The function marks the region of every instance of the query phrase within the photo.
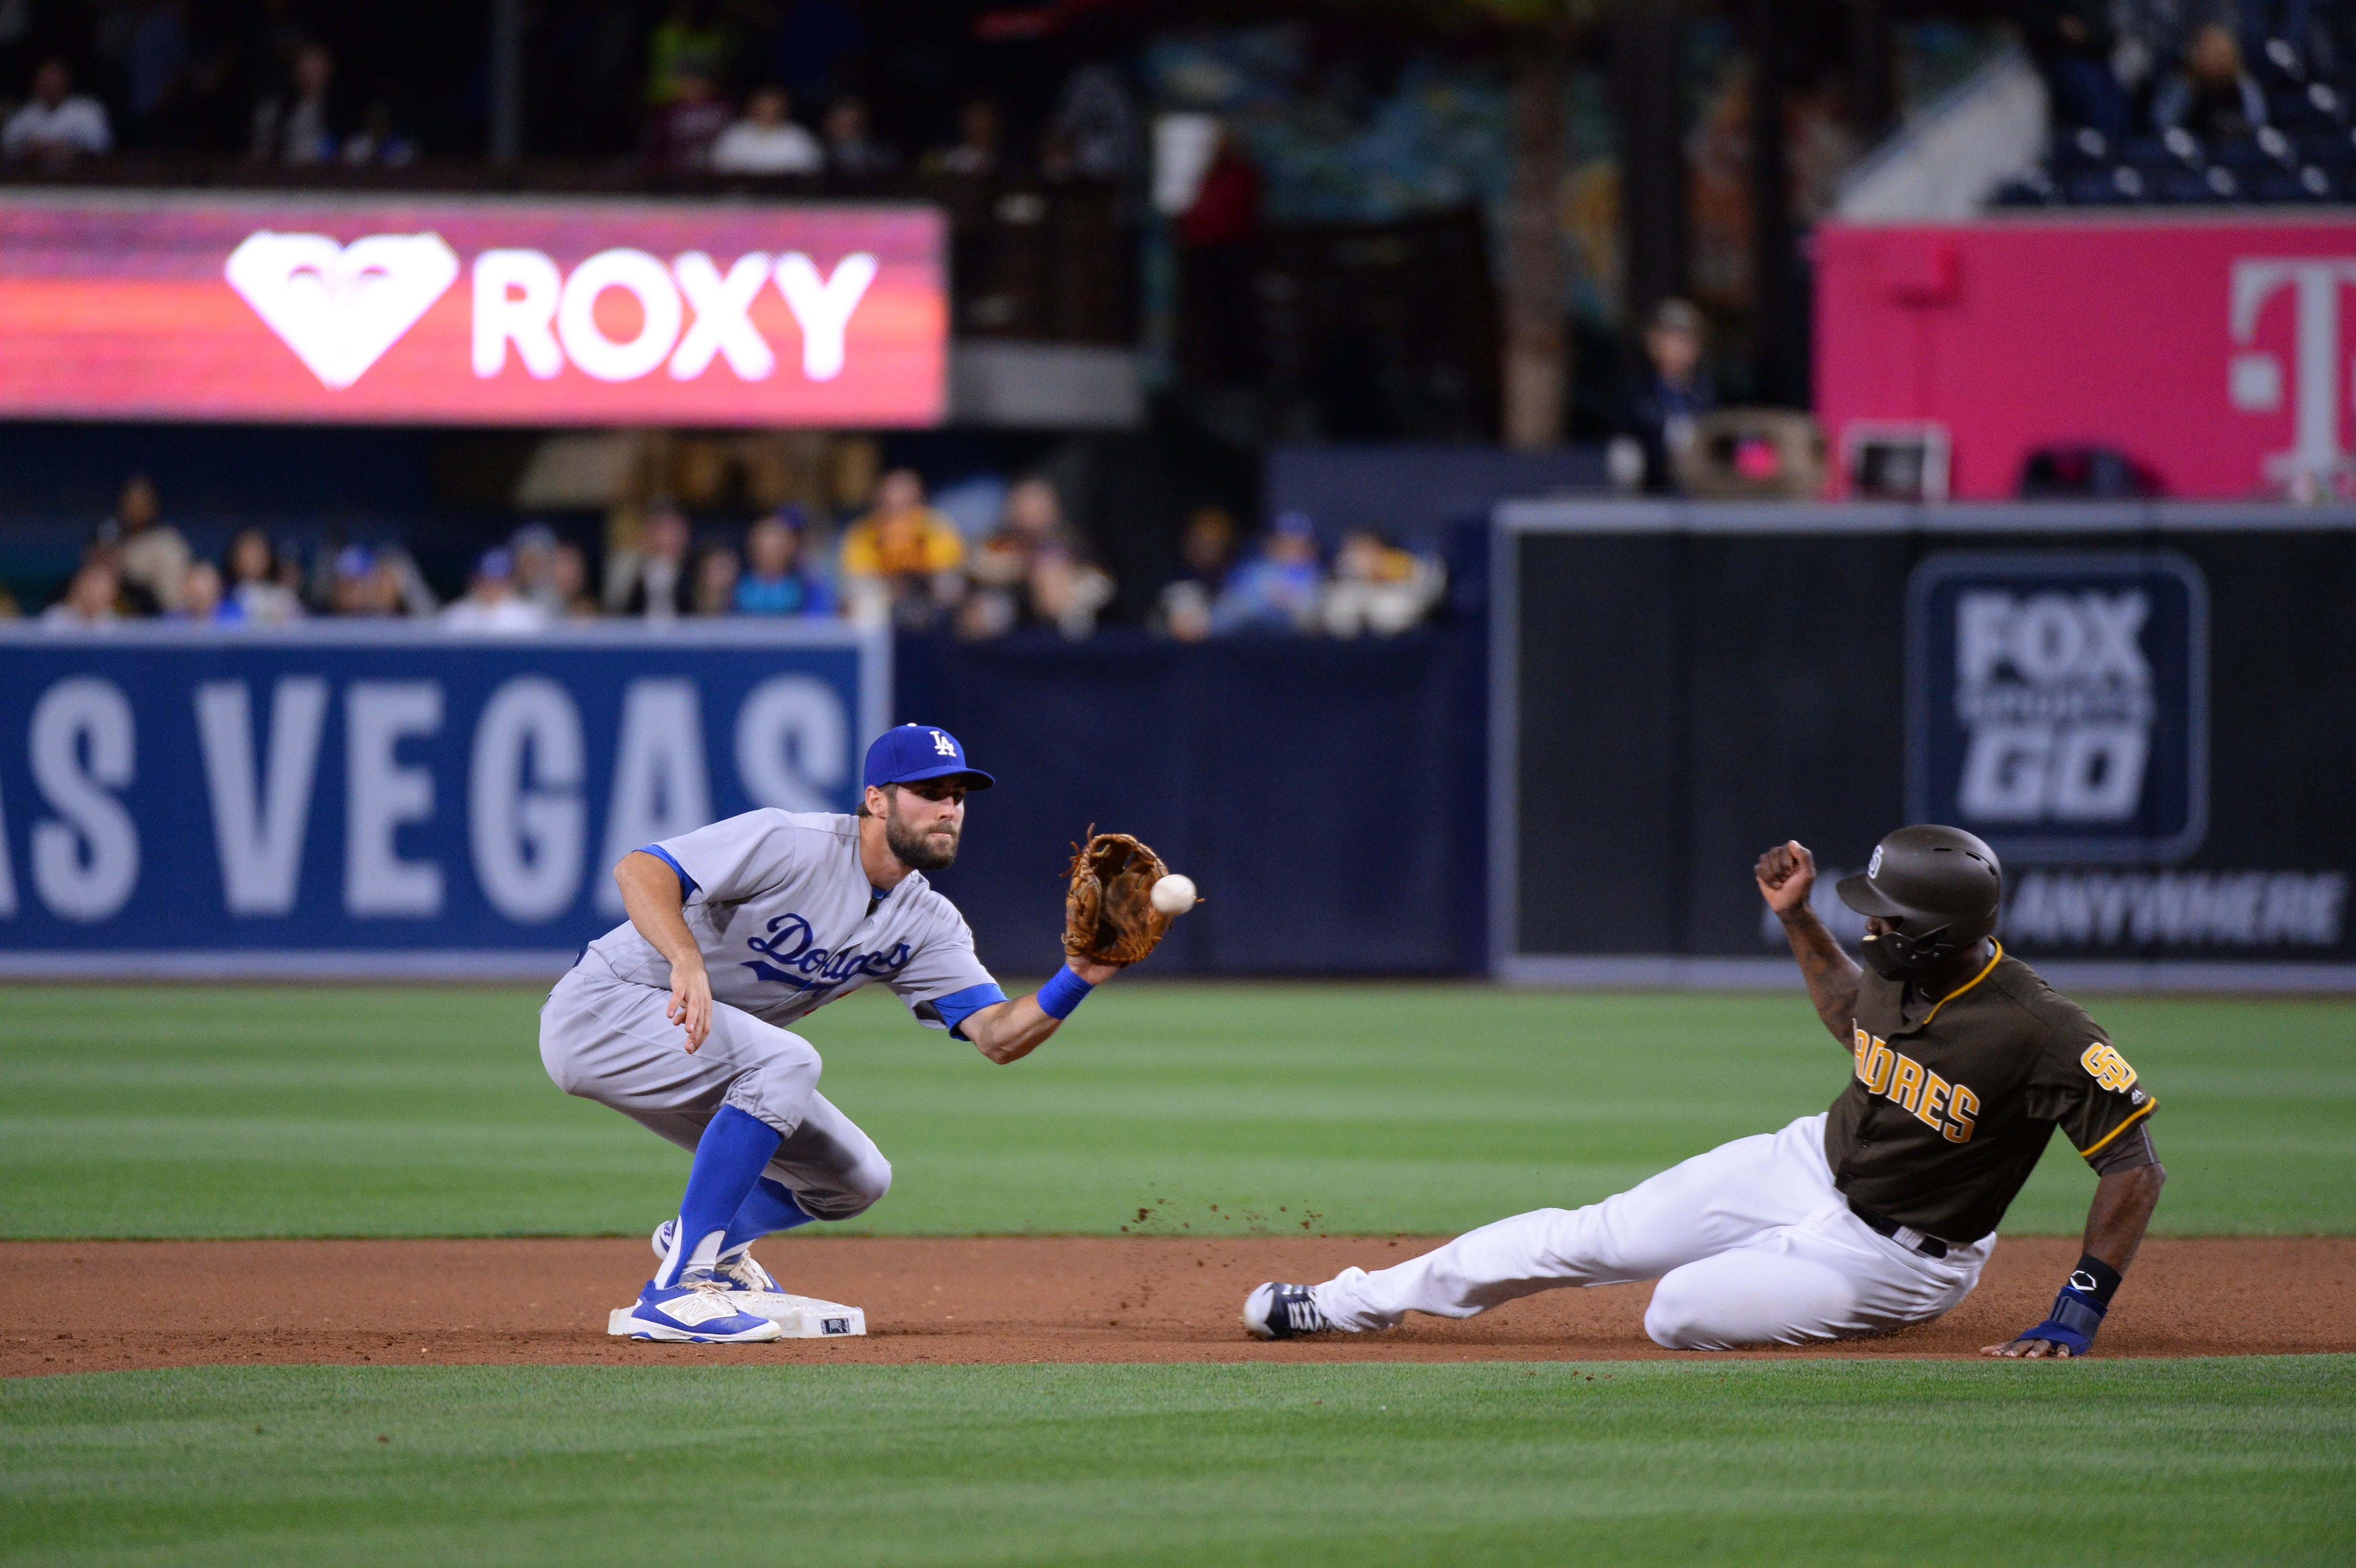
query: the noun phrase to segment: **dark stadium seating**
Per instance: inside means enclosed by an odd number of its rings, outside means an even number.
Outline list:
[[[2342,59],[2328,78],[2285,40],[2274,39],[2254,56],[2248,68],[2264,93],[2269,123],[2250,134],[2208,141],[2179,126],[2153,136],[2110,138],[2091,127],[2056,123],[2044,164],[2004,183],[1990,198],[1996,208],[2263,205],[2308,206],[2356,203],[2356,60]]]

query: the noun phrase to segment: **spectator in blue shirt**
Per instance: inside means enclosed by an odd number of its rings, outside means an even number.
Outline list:
[[[735,586],[734,603],[736,613],[769,615],[830,615],[834,610],[832,596],[824,580],[802,569],[804,527],[798,508],[788,507],[755,523],[745,536],[745,567]]]
[[[1278,515],[1258,554],[1232,572],[1211,611],[1211,631],[1218,635],[1249,631],[1307,631],[1314,627],[1323,581],[1313,525],[1308,515],[1293,509]]]

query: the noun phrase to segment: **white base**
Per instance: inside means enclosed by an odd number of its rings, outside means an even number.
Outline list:
[[[867,1330],[862,1308],[798,1296],[764,1292],[727,1292],[727,1297],[737,1310],[771,1319],[779,1326],[781,1339],[808,1338],[865,1337]],[[633,1308],[621,1307],[609,1312],[608,1335],[626,1338],[631,1331],[626,1324]]]

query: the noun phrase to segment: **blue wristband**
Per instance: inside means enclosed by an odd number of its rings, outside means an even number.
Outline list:
[[[2093,1339],[2106,1316],[2106,1307],[2088,1292],[2079,1289],[2075,1275],[2072,1283],[2062,1289],[2046,1320],[2017,1336],[2021,1339],[2041,1339],[2067,1348],[2074,1357],[2089,1354]]]
[[[1067,1018],[1093,989],[1093,986],[1080,977],[1075,971],[1066,965],[1036,991],[1035,1000],[1044,1013],[1060,1020]]]

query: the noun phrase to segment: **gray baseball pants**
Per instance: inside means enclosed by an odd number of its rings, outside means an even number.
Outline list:
[[[557,983],[541,1011],[541,1060],[552,1080],[565,1092],[611,1107],[691,1152],[722,1105],[734,1105],[777,1129],[783,1140],[764,1174],[787,1187],[808,1213],[823,1220],[846,1220],[865,1211],[889,1191],[893,1168],[871,1138],[818,1091],[822,1064],[818,1051],[802,1037],[715,1001],[710,1034],[698,1052],[687,1052],[683,1029],[666,1017],[669,990],[620,979],[592,952]]]

